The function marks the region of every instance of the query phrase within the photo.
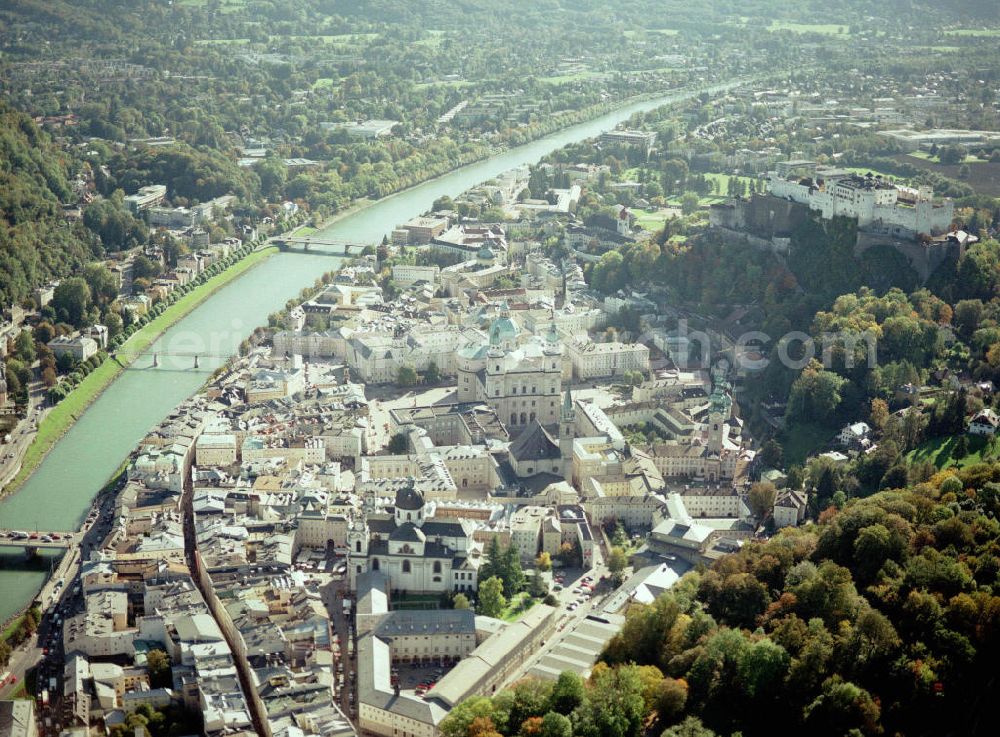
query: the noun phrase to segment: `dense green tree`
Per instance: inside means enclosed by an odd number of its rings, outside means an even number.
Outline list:
[[[689,716],[681,723],[667,729],[662,733],[660,737],[717,737],[716,732],[704,726],[701,720],[694,716]]]
[[[465,700],[452,709],[441,723],[440,728],[443,737],[468,737],[470,727],[476,719],[491,719],[494,713],[494,708],[490,698],[482,696],[477,696]]]
[[[581,737],[636,737],[639,733],[644,719],[644,702],[642,694],[642,684],[637,666],[623,666],[618,668],[596,668],[591,678],[591,687],[586,701],[574,712],[575,734]]]
[[[628,560],[623,550],[619,547],[612,547],[609,553],[607,564],[609,572],[616,578],[620,577],[622,573],[628,564]]]
[[[586,695],[583,680],[579,675],[571,671],[563,671],[558,678],[552,692],[550,708],[560,714],[569,715],[584,702]]]
[[[406,366],[401,366],[397,372],[396,379],[396,384],[401,387],[410,387],[415,386],[418,382],[418,376],[416,372],[412,367]]]
[[[761,481],[752,485],[748,493],[747,499],[751,510],[758,520],[762,520],[772,512],[777,495],[777,491],[773,483],[766,481]]]
[[[573,737],[573,729],[572,724],[569,718],[560,713],[552,712],[547,712],[542,719],[540,737]]]
[[[160,687],[172,687],[171,669],[169,656],[162,650],[154,648],[147,653],[147,667],[150,677],[150,685],[155,688]]]
[[[386,448],[386,450],[389,454],[396,455],[404,454],[408,451],[409,443],[406,435],[400,433],[396,433],[390,438]]]
[[[144,242],[146,237],[146,226],[131,214],[125,205],[120,192],[113,197],[99,199],[86,207],[83,213],[83,224],[98,237],[106,250],[115,252],[132,249]]]
[[[788,403],[788,415],[789,419],[820,422],[827,422],[832,420],[842,398],[842,391],[846,383],[845,379],[830,371],[824,370],[819,362],[813,359],[802,371],[793,384]]]
[[[118,284],[116,279],[109,269],[102,264],[88,264],[84,269],[82,275],[89,288],[92,301],[99,306],[104,306],[115,300],[118,295]]]
[[[498,576],[492,576],[479,584],[477,594],[477,611],[484,616],[493,617],[499,617],[507,605],[507,601],[503,593],[504,587],[503,581]]]
[[[14,342],[14,355],[23,362],[29,365],[33,363],[36,358],[35,342],[31,332],[24,330],[17,334],[17,337]]]
[[[783,455],[782,445],[772,438],[766,441],[761,448],[760,455],[761,463],[768,468],[780,468],[782,463]]]
[[[867,691],[852,683],[832,678],[824,684],[822,694],[806,708],[806,723],[815,734],[841,737],[846,734],[875,735],[881,732],[878,725],[880,713],[880,708]]]
[[[78,328],[84,325],[87,312],[91,302],[91,292],[87,283],[82,277],[72,277],[62,281],[55,289],[51,305],[61,321],[68,323]]]

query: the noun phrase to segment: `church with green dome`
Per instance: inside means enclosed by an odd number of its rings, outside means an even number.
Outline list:
[[[494,409],[513,438],[536,421],[544,426],[556,426],[559,421],[560,407],[559,396],[564,369],[564,355],[562,341],[554,326],[541,337],[521,330],[508,304],[504,302],[488,326],[486,343],[471,343],[461,348],[456,354],[458,395],[459,402],[484,402]]]

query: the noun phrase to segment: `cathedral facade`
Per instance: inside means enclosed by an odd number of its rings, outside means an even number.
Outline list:
[[[518,435],[536,421],[545,426],[555,426],[560,420],[560,390],[563,367],[563,347],[554,327],[543,336],[523,336],[504,304],[499,315],[490,325],[488,343],[483,345],[471,344],[458,351],[456,361],[459,402],[484,402],[493,408],[512,436]]]
[[[478,570],[481,563],[482,545],[473,540],[474,524],[469,520],[427,517],[425,499],[412,483],[397,492],[393,506],[382,511],[378,510],[372,498],[368,499],[360,518],[355,520],[348,532],[348,569],[351,588],[355,589],[358,575],[367,571],[379,571],[385,575],[393,591],[418,594],[438,594],[446,592],[475,592],[478,584]]]

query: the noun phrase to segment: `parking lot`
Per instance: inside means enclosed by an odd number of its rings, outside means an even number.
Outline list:
[[[392,670],[392,678],[397,680],[400,690],[412,690],[421,695],[428,690],[447,673],[451,666],[437,663],[417,664],[411,664],[395,663]]]

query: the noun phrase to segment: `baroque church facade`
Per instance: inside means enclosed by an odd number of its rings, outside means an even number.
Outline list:
[[[490,325],[488,342],[484,344],[470,344],[458,350],[456,358],[458,402],[484,402],[494,409],[513,438],[537,422],[544,426],[555,426],[560,420],[560,391],[563,368],[563,346],[554,326],[543,336],[523,335],[512,317],[508,306],[504,303],[499,315]]]
[[[392,507],[378,511],[373,497],[369,497],[359,518],[355,520],[348,532],[348,568],[351,590],[355,589],[358,575],[368,571],[380,571],[386,576],[391,590],[420,594],[439,594],[445,592],[474,592],[477,588],[483,546],[473,539],[474,523],[468,520],[428,516],[424,498],[412,483],[398,490]]]

